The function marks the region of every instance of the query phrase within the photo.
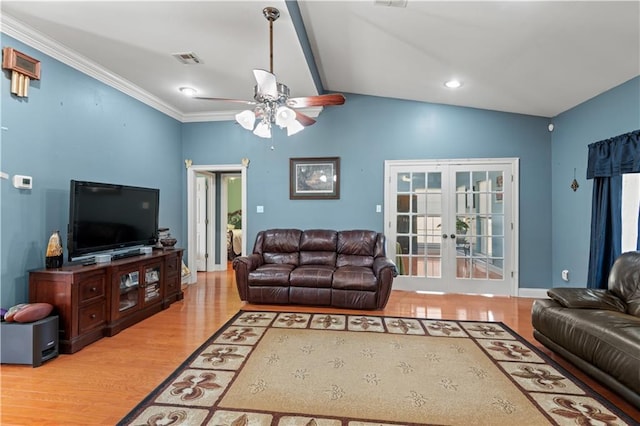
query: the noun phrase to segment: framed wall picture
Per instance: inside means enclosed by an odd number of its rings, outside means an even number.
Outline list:
[[[340,199],[340,157],[320,157],[318,158],[290,158],[290,199]]]

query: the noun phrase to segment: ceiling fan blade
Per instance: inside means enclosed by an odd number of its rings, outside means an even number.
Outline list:
[[[296,114],[296,119],[302,126],[306,127],[312,125],[316,122],[316,120],[298,111],[294,111]]]
[[[332,106],[341,105],[345,103],[345,97],[341,94],[327,94],[323,95],[312,96],[302,97],[290,98],[286,101],[288,106],[294,108],[299,108],[321,106]]]
[[[258,90],[258,94],[276,99],[278,98],[278,94],[276,76],[270,72],[260,69],[254,69],[253,71],[257,84]]]
[[[254,105],[257,103],[254,101],[243,100],[233,99],[224,98],[208,97],[193,97],[193,99],[216,101],[228,102],[239,103],[247,105]]]

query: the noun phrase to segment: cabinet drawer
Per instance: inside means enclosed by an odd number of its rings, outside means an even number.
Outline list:
[[[165,294],[167,295],[171,295],[177,292],[178,292],[181,287],[180,278],[176,276],[172,277],[168,277],[165,281],[165,288],[166,286]]]
[[[103,297],[105,294],[105,280],[104,275],[100,274],[89,278],[82,281],[79,285],[79,291],[80,303],[87,302],[97,298]]]
[[[82,307],[79,311],[79,333],[81,334],[89,330],[105,324],[106,320],[106,304],[105,300]]]
[[[179,258],[176,254],[176,256],[167,257],[166,262],[166,273],[167,277],[170,277],[178,275],[180,270]]]

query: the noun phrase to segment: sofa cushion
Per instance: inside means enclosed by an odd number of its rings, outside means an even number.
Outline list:
[[[320,288],[298,287],[289,287],[289,303],[308,305],[324,305],[326,306],[331,305],[332,295],[332,289],[328,288]]]
[[[338,232],[337,250],[338,254],[353,255],[358,255],[373,256],[376,245],[377,235],[376,231],[360,230],[351,230],[347,231],[342,231]]]
[[[636,392],[640,392],[640,376],[637,369],[640,362],[640,318],[623,313],[606,310],[586,309],[572,309],[561,306],[553,300],[535,300],[532,311],[532,323],[536,330],[571,353],[610,375],[618,381]]]
[[[343,266],[335,270],[333,274],[333,279],[332,286],[334,289],[376,291],[377,287],[377,281],[371,268],[369,268],[358,266]]]
[[[248,282],[249,286],[289,286],[289,279],[291,271],[294,269],[294,266],[289,264],[264,264],[255,270],[250,272],[249,273]]]
[[[613,265],[609,275],[608,287],[611,292],[627,304],[627,313],[640,318],[640,252],[636,251],[624,253],[617,258]]]
[[[569,308],[592,309],[613,310],[611,311],[626,312],[626,306],[622,301],[607,290],[599,289],[573,288],[554,288],[547,291],[548,296],[563,306]]]
[[[337,245],[337,232],[330,230],[307,230],[302,232],[300,240],[300,248],[299,265],[322,265],[335,266],[337,255],[336,251]]]
[[[375,249],[376,249],[377,233],[374,231],[360,230],[352,230],[348,231],[342,231],[338,233],[337,254],[336,266],[341,267],[351,265],[371,268],[373,264]]]
[[[336,264],[337,254],[334,252],[325,252],[317,251],[319,252],[309,251],[301,251],[299,257],[299,265],[320,265],[327,266],[331,268],[334,268]]]
[[[300,251],[322,251],[335,252],[337,247],[338,233],[332,230],[304,230],[301,235],[299,247]]]
[[[355,309],[375,309],[377,305],[377,299],[378,293],[370,291],[346,290],[333,289],[331,293],[331,306],[342,308]]]
[[[324,265],[302,265],[291,271],[289,279],[291,286],[302,287],[327,288],[331,288],[334,269],[332,266]]]
[[[274,286],[248,286],[247,296],[246,300],[250,303],[263,304],[285,304],[289,303],[289,293],[290,287]]]
[[[272,230],[263,231],[259,237],[260,247],[253,250],[262,255],[265,263],[280,264],[284,263],[298,266],[299,262],[299,250],[300,238],[302,231],[295,229],[270,229]]]

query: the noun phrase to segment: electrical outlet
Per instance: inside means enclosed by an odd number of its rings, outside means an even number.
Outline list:
[[[562,278],[565,282],[568,282],[569,280],[569,271],[567,270],[562,270],[561,274]]]
[[[380,205],[376,205],[376,212],[379,213],[382,211],[382,206]]]

